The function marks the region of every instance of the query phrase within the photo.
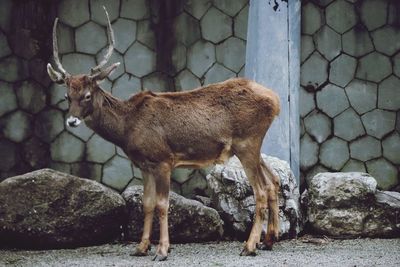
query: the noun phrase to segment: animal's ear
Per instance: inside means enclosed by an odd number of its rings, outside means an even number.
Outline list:
[[[100,81],[104,79],[110,75],[120,64],[120,62],[116,62],[118,63],[115,63],[97,73],[93,75],[89,76],[92,80],[96,81]]]
[[[63,84],[64,82],[63,75],[52,68],[51,64],[49,62],[47,65],[47,71],[49,76],[52,81],[57,83],[59,84]]]

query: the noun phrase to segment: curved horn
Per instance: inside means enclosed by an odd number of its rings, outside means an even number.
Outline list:
[[[53,30],[53,55],[55,63],[58,69],[61,73],[63,77],[64,78],[71,75],[64,69],[60,61],[58,53],[58,49],[57,32],[57,28],[58,18],[56,18],[54,23]]]
[[[108,50],[102,61],[95,67],[91,69],[91,74],[93,74],[97,72],[107,63],[111,56],[114,48],[115,42],[114,33],[112,29],[108,13],[104,5],[103,7],[104,11],[105,11],[108,23],[108,27],[107,25],[108,31],[108,39],[109,45]]]

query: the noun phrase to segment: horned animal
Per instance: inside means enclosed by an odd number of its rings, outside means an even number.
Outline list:
[[[160,236],[154,260],[166,260],[168,255],[170,244],[168,229],[168,215],[170,182],[172,169],[180,167],[191,168],[202,168],[211,164],[222,163],[235,154],[240,159],[254,192],[256,207],[253,225],[248,239],[240,255],[255,255],[257,247],[270,250],[277,239],[279,230],[278,202],[279,179],[264,162],[259,155],[265,134],[280,110],[279,97],[272,91],[253,81],[242,78],[234,78],[195,89],[191,91],[154,93],[150,91],[139,92],[126,100],[118,99],[108,92],[101,89],[99,83],[118,67],[119,62],[105,67],[112,54],[115,44],[114,35],[107,11],[104,7],[108,23],[107,27],[109,46],[103,60],[87,74],[71,75],[63,67],[59,59],[56,29],[58,18],[55,19],[53,30],[53,54],[56,71],[49,62],[47,70],[51,80],[59,84],[65,84],[67,88],[66,98],[69,103],[69,114],[65,124],[71,127],[77,127],[82,121],[98,135],[122,148],[133,164],[142,170],[144,191],[143,198],[144,223],[141,241],[136,247],[131,255],[138,256],[148,255],[151,239],[151,232],[154,213],[158,211],[160,227]],[[268,223],[266,237],[261,240],[262,225]]]

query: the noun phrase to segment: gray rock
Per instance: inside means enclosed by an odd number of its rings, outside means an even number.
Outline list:
[[[150,73],[155,70],[156,64],[156,57],[155,53],[146,47],[136,41],[127,51],[124,56],[126,72],[130,73],[138,77],[142,77]]]
[[[368,31],[363,27],[359,26],[355,26],[354,28],[344,34],[343,35],[342,39],[343,51],[353,56],[357,57],[365,55],[374,50],[374,47]]]
[[[91,54],[95,54],[101,50],[107,43],[107,38],[105,29],[97,24],[93,22],[88,22],[76,30],[75,35],[76,48],[77,52],[81,52]],[[118,38],[118,33],[117,36]]]
[[[349,159],[349,151],[347,143],[339,138],[333,137],[322,144],[320,148],[320,162],[325,166],[332,169],[336,170],[340,170]]]
[[[119,98],[125,100],[129,99],[132,95],[141,91],[141,83],[139,79],[126,73],[125,73],[115,81],[112,87],[112,93],[114,96]]]
[[[179,73],[179,74],[175,79],[175,85],[177,90],[179,91],[190,90],[201,86],[200,80],[193,74],[188,70],[186,68],[185,70]]]
[[[316,98],[317,106],[330,117],[332,118],[345,110],[349,107],[349,102],[343,89],[337,86],[332,84],[327,84],[329,85],[324,86],[322,90],[317,92]],[[333,98],[336,101],[332,101]]]
[[[202,40],[200,40],[189,48],[187,58],[187,66],[191,71],[194,74],[198,77],[201,78],[204,74],[212,65],[215,61],[215,47],[209,42]]]
[[[189,15],[187,13],[183,12],[176,18],[173,25],[173,29],[178,42],[180,42],[184,44],[184,45],[188,47],[201,38],[201,33],[199,23],[198,21]]]
[[[207,178],[208,185],[211,191],[212,206],[218,210],[225,223],[225,229],[226,233],[240,239],[244,239],[248,237],[248,233],[252,225],[252,221],[255,209],[255,203],[251,187],[238,158],[233,157],[224,165],[216,165],[211,171]],[[272,169],[280,178],[281,187],[279,198],[280,236],[284,238],[291,238],[296,236],[302,228],[302,216],[299,201],[300,197],[296,180],[287,162],[271,157],[262,154],[263,160],[269,164]]]
[[[131,167],[131,163],[128,159],[118,156],[114,156],[111,160],[106,163],[103,168],[103,172],[102,183],[112,188],[121,192],[125,189],[128,184],[133,177],[133,172]],[[115,151],[115,148],[112,149]]]
[[[301,85],[305,87],[312,87],[316,88],[323,84],[328,78],[328,63],[326,59],[321,56],[318,52],[314,52],[303,64],[302,66]]]
[[[230,37],[220,44],[216,46],[216,57],[217,61],[235,72],[239,72],[242,67],[245,63],[246,45],[245,41],[234,37]]]
[[[246,40],[247,36],[248,15],[249,13],[249,5],[246,5],[246,7],[244,7],[234,19],[234,35],[244,40]]]
[[[22,111],[16,111],[11,114],[5,118],[4,126],[2,130],[2,132],[6,138],[7,138],[15,142],[21,142],[26,139],[31,135],[32,131],[32,119],[30,115]]]
[[[46,96],[44,88],[36,82],[27,80],[23,82],[16,90],[16,94],[18,99],[19,107],[31,113],[37,113],[45,107],[46,103]]]
[[[201,19],[201,18],[205,13],[211,6],[212,5],[212,1],[208,0],[187,0],[189,1],[185,1],[184,8],[187,12],[197,19]]]
[[[377,52],[373,52],[361,58],[358,65],[356,74],[356,78],[362,79],[375,82],[379,82],[391,74],[392,66],[389,58],[386,56]]]
[[[314,35],[314,39],[316,46],[317,50],[329,60],[331,60],[340,54],[341,50],[341,36],[329,27],[325,25]]]
[[[17,99],[15,95],[14,91],[12,87],[12,84],[0,81],[0,96],[1,94],[0,103],[0,116],[17,108]]]
[[[368,134],[375,137],[379,139],[388,133],[394,130],[396,121],[396,113],[379,109],[376,109],[363,115],[361,118],[365,128]]]
[[[381,144],[379,140],[370,136],[365,136],[363,137],[358,139],[354,141],[350,144],[350,149],[351,157],[362,161],[367,161],[381,156],[382,154]]]
[[[360,3],[360,10],[361,15],[360,17],[363,24],[371,31],[378,28],[382,26],[386,23],[387,19],[387,6],[388,2],[386,1],[374,0],[365,0]]]
[[[230,70],[226,68],[220,64],[219,63],[215,63],[207,72],[204,77],[205,77],[204,84],[210,84],[220,82],[236,76],[236,74]]]
[[[205,206],[198,201],[187,199],[173,192],[170,192],[170,197],[169,218],[168,216],[170,238],[172,242],[197,242],[213,240],[217,240],[223,235],[223,223],[217,211],[209,207]],[[128,217],[128,239],[139,240],[143,230],[144,215],[142,205],[143,188],[140,186],[130,186],[121,194],[127,203]],[[157,215],[153,223],[153,236],[156,237],[159,235],[159,223]]]
[[[58,14],[60,18],[60,20],[70,26],[75,27],[81,25],[90,19],[89,9],[89,5],[88,0],[63,0],[58,6]]]
[[[0,61],[0,79],[1,79],[8,82],[13,82],[26,79],[29,75],[29,67],[27,61],[19,58],[15,56],[10,56],[6,58],[5,58]]]
[[[96,182],[80,178],[48,169],[44,169],[10,178],[0,183],[0,245],[16,247],[39,248],[54,248],[75,247],[85,245],[93,245],[108,242],[119,237],[121,230],[121,226],[125,221],[125,203],[120,195]]]
[[[352,28],[357,22],[357,15],[355,11],[354,5],[349,3],[344,0],[338,0],[333,3],[327,7],[325,11],[327,24],[333,28],[336,31],[341,34]]]
[[[331,134],[332,131],[331,126],[332,125],[331,120],[327,116],[322,113],[317,111],[318,110],[315,110],[309,114],[305,117],[304,122],[305,128],[307,133],[314,137],[317,142],[320,143],[324,142]]]
[[[398,173],[397,168],[392,164],[383,158],[378,158],[380,159],[377,159],[366,162],[366,165],[368,173],[369,173],[375,177],[378,183],[378,188],[384,190],[389,190],[399,184]]]
[[[235,1],[227,0],[215,0],[213,1],[215,6],[226,14],[230,16],[234,16],[246,5],[248,1],[246,0],[239,0]]]
[[[308,219],[310,226],[316,233],[325,234],[338,237],[381,237],[400,236],[400,225],[396,216],[400,210],[400,194],[396,192],[381,192],[376,190],[377,182],[373,177],[365,173],[351,172],[353,173],[321,173],[312,178],[309,182],[309,187],[308,192],[304,195],[305,199]]]
[[[122,0],[121,3],[121,17],[123,17],[137,20],[141,20],[149,17],[150,15],[150,8],[146,0]]]

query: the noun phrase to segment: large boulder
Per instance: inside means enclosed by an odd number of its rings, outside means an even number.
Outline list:
[[[400,236],[400,192],[379,191],[376,189],[377,183],[373,177],[366,173],[354,172],[348,173],[320,173],[313,177],[309,182],[308,191],[303,193],[302,199],[304,199],[308,222],[311,230],[317,233],[338,237],[383,237]]]
[[[225,230],[227,234],[240,240],[247,238],[251,229],[255,208],[255,202],[253,192],[240,161],[237,157],[233,157],[225,164],[215,166],[207,177],[208,186],[211,190],[211,205],[218,210],[225,223]],[[288,163],[280,159],[262,154],[262,157],[265,162],[280,179],[281,184],[279,198],[280,238],[293,238],[300,232],[302,225],[302,219],[300,207],[300,197],[296,179],[293,174]]]
[[[125,203],[122,197],[112,190],[94,181],[77,177],[49,169],[43,169],[22,175],[9,178],[0,183],[0,246],[34,248],[64,248],[98,244],[110,241],[119,237],[121,233],[121,225],[126,223]]]
[[[170,203],[168,219],[170,239],[176,243],[196,242],[216,240],[220,239],[223,233],[223,223],[217,211],[204,205],[198,201],[185,198],[171,191],[170,194]],[[143,186],[130,186],[122,193],[127,205],[128,215],[127,238],[136,241],[140,239],[143,229],[144,216],[142,204]],[[155,212],[153,224],[152,238],[155,240],[159,237],[159,227],[158,212]]]

